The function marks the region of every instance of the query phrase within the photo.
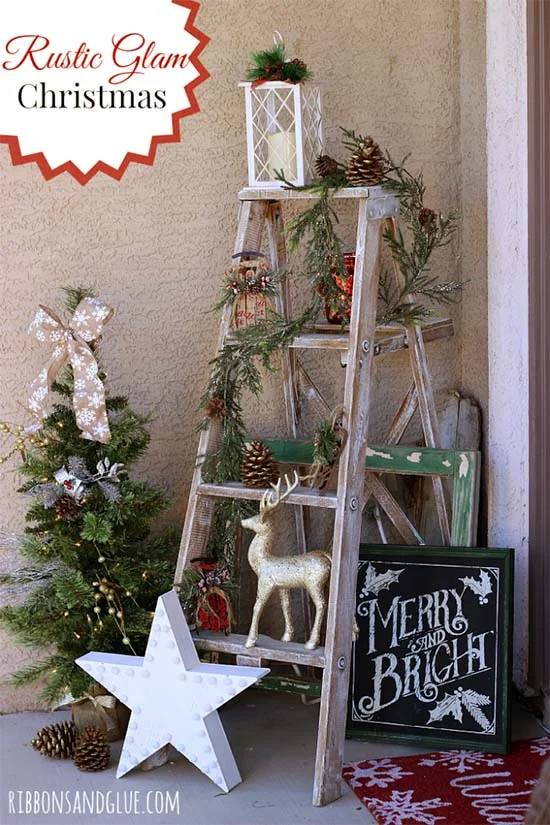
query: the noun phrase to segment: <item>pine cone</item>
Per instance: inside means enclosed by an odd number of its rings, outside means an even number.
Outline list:
[[[56,515],[63,519],[69,519],[75,517],[79,511],[79,507],[74,498],[66,494],[62,494],[55,504],[55,509]]]
[[[264,445],[262,441],[258,440],[252,442],[244,452],[241,464],[241,477],[245,486],[251,488],[257,488],[268,487],[271,483],[275,483],[279,477],[279,469],[271,451]]]
[[[322,178],[327,178],[337,173],[339,168],[338,162],[329,155],[323,154],[316,159],[315,166],[318,175]]]
[[[419,211],[418,218],[420,225],[424,227],[428,226],[432,226],[436,223],[437,217],[436,213],[431,209],[427,208],[423,208]]]
[[[69,722],[57,723],[43,728],[37,732],[36,737],[31,742],[34,749],[46,756],[57,759],[65,759],[73,757],[77,735],[77,730],[73,722]]]
[[[372,137],[368,136],[357,143],[357,148],[352,155],[348,163],[347,170],[347,177],[348,181],[351,186],[374,186],[379,184],[382,180],[387,170],[387,164],[378,144],[374,141]]]
[[[215,419],[221,419],[225,418],[227,414],[227,410],[224,402],[222,398],[216,397],[212,397],[206,404],[205,411],[208,417]]]
[[[327,298],[329,296],[330,292],[329,288],[324,281],[320,281],[317,285],[316,290],[318,295],[323,298]]]
[[[91,727],[87,727],[79,734],[74,751],[74,764],[80,771],[93,772],[104,770],[108,767],[110,759],[110,748],[105,734],[97,728]]]

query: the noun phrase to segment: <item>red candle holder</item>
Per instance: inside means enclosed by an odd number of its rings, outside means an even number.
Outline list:
[[[343,256],[345,268],[347,275],[343,278],[336,273],[331,274],[338,288],[343,311],[349,322],[351,315],[353,286],[355,263],[356,258],[355,253],[345,253]],[[327,302],[325,306],[326,318],[329,323],[342,325],[343,321],[343,317],[340,311],[335,311]]]

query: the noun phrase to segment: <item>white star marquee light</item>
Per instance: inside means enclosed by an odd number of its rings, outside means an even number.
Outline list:
[[[224,704],[266,675],[270,669],[201,663],[199,659],[176,592],[171,591],[159,597],[144,657],[92,652],[76,660],[77,664],[131,709],[131,715],[116,774],[119,779],[170,742],[174,747],[226,792],[242,781],[217,711]]]

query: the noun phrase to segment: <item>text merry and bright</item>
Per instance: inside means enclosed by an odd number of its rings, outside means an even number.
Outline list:
[[[464,615],[463,594],[454,588],[441,589],[407,598],[397,594],[389,603],[385,599],[373,598],[358,603],[358,614],[365,619],[368,641],[367,655],[372,656],[373,674],[371,695],[363,696],[357,704],[360,713],[369,716],[396,703],[403,697],[414,694],[420,701],[429,702],[435,700],[440,686],[488,670],[486,645],[493,631],[475,633],[470,630],[468,618]],[[401,652],[404,646],[407,652]]]

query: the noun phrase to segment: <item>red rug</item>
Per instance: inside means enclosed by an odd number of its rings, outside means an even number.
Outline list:
[[[537,782],[543,763],[550,755],[550,737],[514,743],[511,752],[505,756],[461,750],[454,750],[396,758],[377,759],[345,764],[343,773],[344,778],[380,825],[502,825],[523,822],[533,788]]]

